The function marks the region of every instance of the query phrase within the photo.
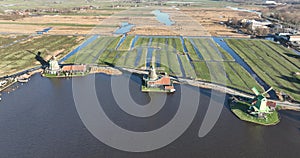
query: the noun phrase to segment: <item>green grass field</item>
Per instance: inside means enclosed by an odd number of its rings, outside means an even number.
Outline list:
[[[249,73],[245,70],[237,63],[233,59],[227,52],[208,39],[204,38],[192,38],[195,45],[195,49],[189,38],[183,39],[188,50],[187,54],[183,53],[183,47],[179,38],[174,37],[170,38],[152,37],[140,36],[136,42],[134,48],[130,51],[130,47],[135,36],[129,35],[116,51],[116,47],[122,37],[101,36],[81,50],[75,55],[68,59],[65,63],[89,64],[97,64],[112,65],[133,68],[141,68],[145,67],[147,62],[151,61],[151,57],[155,57],[156,62],[168,73],[176,76],[196,79],[216,83],[246,92],[252,93],[250,89],[255,86],[262,92],[262,89]],[[294,73],[299,71],[299,59],[295,53],[290,50],[269,41],[257,40],[240,40],[228,39],[227,41],[232,48],[245,60],[260,77],[276,89],[285,92],[299,101],[300,87],[299,76],[295,76]],[[35,58],[36,52],[41,52],[41,57],[51,56],[51,52],[64,49],[63,53],[59,55],[59,59],[80,43],[83,41],[76,40],[79,38],[72,36],[55,36],[43,35],[20,42],[6,48],[0,49],[1,69],[0,75],[10,74],[34,66],[39,65]],[[12,42],[16,39],[24,38],[23,37],[12,37],[15,39],[8,39],[8,37],[1,37],[8,40],[2,42],[3,44]],[[152,56],[148,53],[152,47]],[[194,50],[199,49],[199,54]]]
[[[213,42],[211,39],[207,38],[202,38],[198,39],[193,39],[197,47],[201,53],[204,59],[207,61],[211,60],[216,61],[221,61],[225,60],[223,58],[222,52],[221,54],[219,50],[217,47]]]
[[[118,50],[123,51],[129,51],[131,44],[134,38],[134,36],[127,36],[123,43],[122,43],[118,49]]]
[[[186,38],[184,40],[186,46],[188,50],[188,54],[192,60],[191,64],[194,68],[197,77],[202,80],[210,81],[224,85],[226,84],[229,87],[237,89],[243,89],[245,92],[252,93],[250,89],[254,86],[261,90],[262,89],[257,83],[249,74],[247,71],[242,68],[239,64],[234,61],[233,57],[219,46],[214,43],[210,38],[194,38],[190,39]],[[195,48],[198,49],[199,53],[195,52]]]
[[[68,63],[85,64],[91,64],[98,63],[98,60],[101,54],[104,52],[111,42],[112,42],[117,38],[113,37],[100,37],[94,41],[84,48],[77,53],[66,61],[64,62]]]
[[[179,38],[174,38],[146,37],[142,36],[137,39],[133,50],[129,50],[134,36],[128,35],[117,51],[114,49],[120,38],[115,39],[103,50],[103,54],[99,58],[99,64],[108,64],[130,68],[140,68],[145,67],[149,51],[149,47],[153,48],[152,57],[155,57],[156,63],[160,63],[160,66],[168,73],[176,76],[197,79],[216,83],[230,87],[235,89],[239,89],[252,94],[251,89],[254,86],[261,90],[263,90],[252,77],[238,64],[234,60],[227,52],[219,47],[214,43],[205,38],[193,39],[196,43],[196,47],[205,53],[200,52],[203,59],[200,58],[195,51],[191,42],[187,39],[184,40],[188,50],[188,54],[183,53],[183,47]],[[192,61],[189,60],[188,55],[189,55]],[[87,49],[91,49],[88,46]],[[82,58],[84,59],[84,54]]]
[[[134,7],[135,3],[123,1],[116,1],[112,0],[102,1],[93,1],[91,0],[87,1],[83,0],[61,1],[56,1],[59,3],[54,3],[54,1],[52,0],[38,1],[40,0],[28,0],[24,1],[14,0],[7,0],[3,1],[0,1],[0,5],[3,5],[12,4],[5,7],[11,9],[18,9],[39,8],[71,8],[75,7],[91,5],[92,6],[98,6],[103,10],[123,10],[129,7]],[[180,5],[182,1],[188,2],[192,2],[193,5],[190,7],[215,7],[219,8],[220,7],[222,8],[226,6],[236,6],[237,4],[235,3],[222,1],[208,0],[184,0],[179,2]],[[150,4],[154,2],[149,1],[145,1],[141,3],[137,3],[137,5],[142,7],[152,5]],[[173,0],[173,2],[164,2],[163,5],[166,6],[171,6],[176,5]],[[113,5],[116,6],[118,5],[123,7],[117,8],[112,8]]]
[[[295,73],[300,71],[300,63],[299,56],[292,51],[282,46],[277,44],[270,41],[260,40],[243,40],[227,39],[226,41],[232,49],[234,49],[255,72],[268,84],[272,86],[275,90],[284,92],[290,95],[296,100],[300,101],[300,76],[294,75]]]
[[[5,47],[5,46],[18,41],[24,39],[28,38],[28,35],[1,35],[0,38],[0,47]]]
[[[41,36],[37,36],[14,44],[4,48],[0,48],[0,76],[3,76],[12,74],[32,67],[41,65],[39,61],[37,61],[36,56],[39,51],[42,58],[51,57],[55,51],[63,50],[64,51],[57,56],[58,59],[62,57],[72,50],[77,45],[83,41],[79,39],[78,41],[79,37],[71,36],[56,36],[45,35]],[[22,37],[17,37],[12,39],[6,38],[2,43],[8,43],[16,39],[20,39],[25,36],[20,36]]]
[[[136,42],[135,45],[135,47],[147,47],[149,43],[150,39],[151,38],[145,37],[139,37]],[[152,42],[153,44],[153,41]]]

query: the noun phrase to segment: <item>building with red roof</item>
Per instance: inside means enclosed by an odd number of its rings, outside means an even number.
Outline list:
[[[152,91],[167,92],[175,92],[175,87],[174,89],[173,83],[171,79],[167,74],[163,75],[157,75],[154,67],[151,67],[149,74],[150,75],[145,75],[143,78],[145,89],[144,87],[144,91]]]

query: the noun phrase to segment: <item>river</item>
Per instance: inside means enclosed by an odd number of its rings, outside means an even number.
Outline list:
[[[142,153],[134,153],[126,152],[111,148],[98,140],[90,133],[82,122],[77,112],[73,98],[72,91],[72,79],[53,79],[43,78],[35,74],[27,84],[22,85],[15,91],[9,94],[5,93],[1,94],[3,99],[0,103],[0,154],[2,158],[13,158],[17,157],[28,158],[36,157],[51,158],[53,157],[92,158],[114,157],[119,158],[147,158],[162,157],[166,158],[201,157],[299,157],[300,153],[300,113],[291,111],[281,111],[281,122],[276,126],[266,127],[244,122],[237,119],[229,110],[226,103],[225,104],[220,117],[213,129],[203,138],[198,138],[198,132],[207,109],[209,101],[215,99],[210,97],[211,91],[188,86],[185,86],[195,93],[200,93],[200,98],[199,107],[194,120],[191,125],[180,138],[169,145],[163,148],[154,151]],[[166,103],[159,113],[151,117],[139,119],[126,114],[117,106],[112,96],[110,85],[110,76],[99,74],[96,75],[96,85],[97,95],[101,101],[104,110],[110,118],[113,121],[121,127],[135,131],[146,131],[153,130],[162,126],[172,119],[178,108],[178,103],[180,99],[180,88],[176,85],[177,90],[174,94],[168,95]],[[131,76],[129,91],[134,100],[138,103],[144,105],[150,101],[148,94],[140,92],[140,85],[141,81],[138,76]],[[80,81],[84,81],[91,76],[76,79]],[[123,75],[116,77],[122,80]]]

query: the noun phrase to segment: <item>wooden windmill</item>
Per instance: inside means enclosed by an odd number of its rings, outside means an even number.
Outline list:
[[[266,91],[262,93],[259,92],[256,88],[257,87],[253,87],[252,90],[256,96],[255,97],[251,102],[251,107],[250,105],[249,112],[250,114],[255,115],[262,116],[263,114],[270,113],[272,112],[271,108],[275,108],[276,107],[276,103],[269,101],[268,100],[264,95],[266,94],[273,89],[272,87]]]

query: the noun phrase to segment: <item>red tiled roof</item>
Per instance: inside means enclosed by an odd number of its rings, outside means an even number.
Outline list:
[[[291,38],[289,39],[297,39],[295,38],[299,39],[300,37],[300,35],[294,35],[289,37]]]
[[[171,81],[169,76],[165,76],[155,81],[150,81],[149,84],[158,85],[171,85]]]
[[[67,65],[62,67],[62,71],[86,71],[86,65]]]

